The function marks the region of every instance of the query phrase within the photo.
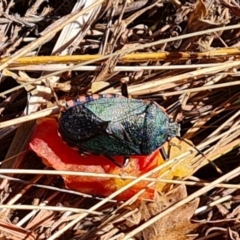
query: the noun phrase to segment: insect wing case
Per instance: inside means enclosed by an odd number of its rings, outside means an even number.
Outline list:
[[[62,112],[59,121],[59,131],[63,139],[71,146],[78,147],[80,151],[90,152],[95,154],[112,156],[117,155],[148,155],[163,144],[169,137],[176,136],[179,130],[179,126],[171,121],[164,111],[154,102],[145,101],[136,99],[130,99],[117,95],[100,95],[90,98],[89,96],[84,102],[77,99],[71,102],[64,112]]]

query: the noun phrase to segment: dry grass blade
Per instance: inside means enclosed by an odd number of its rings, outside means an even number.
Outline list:
[[[120,57],[119,61],[122,63],[140,62],[151,61],[166,61],[183,60],[187,60],[204,59],[213,60],[217,58],[221,58],[223,60],[232,56],[238,58],[240,51],[236,48],[221,48],[223,49],[218,49],[210,51],[202,52],[191,53],[183,52],[161,52],[157,53],[153,52],[141,53],[131,53]],[[94,60],[98,61],[99,57],[100,58],[104,56],[98,54],[94,55],[78,55],[56,56],[42,56],[22,57],[18,58],[7,67],[17,67],[21,66],[47,64],[50,62],[53,64],[67,64],[69,63],[74,64],[87,61]],[[4,63],[11,59],[7,58],[4,58],[0,60],[0,63]]]
[[[15,225],[4,221],[5,220],[0,220],[0,226],[1,234],[4,235],[9,238],[14,240],[21,239],[32,240],[36,239],[36,234],[35,234],[31,231],[23,229],[25,228],[20,228],[16,226]]]

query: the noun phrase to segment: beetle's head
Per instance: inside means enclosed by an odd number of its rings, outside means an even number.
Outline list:
[[[180,129],[180,124],[175,123],[171,118],[168,125],[168,134],[170,138],[173,137],[180,137],[180,131],[181,127]]]

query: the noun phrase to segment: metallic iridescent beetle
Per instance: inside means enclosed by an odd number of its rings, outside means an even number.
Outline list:
[[[119,166],[111,156],[124,156],[125,160],[123,164],[125,167],[128,157],[134,155],[148,155],[158,148],[169,139],[175,136],[179,136],[180,126],[171,120],[166,113],[163,108],[159,106],[156,102],[136,99],[130,99],[121,95],[111,94],[95,94],[88,96],[80,96],[73,100],[67,101],[65,108],[61,113],[59,119],[59,132],[64,141],[69,145],[76,148],[82,153],[89,153],[99,155],[104,155]]]

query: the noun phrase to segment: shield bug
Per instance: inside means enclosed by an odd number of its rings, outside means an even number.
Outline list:
[[[104,155],[118,165],[111,156],[122,155],[126,160],[129,156],[136,155],[148,155],[158,148],[171,137],[179,136],[180,126],[171,120],[163,108],[159,106],[156,102],[136,99],[130,99],[120,95],[112,94],[94,94],[89,96],[80,96],[67,102],[65,108],[61,112],[59,119],[59,132],[64,141],[69,145],[76,148],[83,153],[90,153],[98,155]]]

